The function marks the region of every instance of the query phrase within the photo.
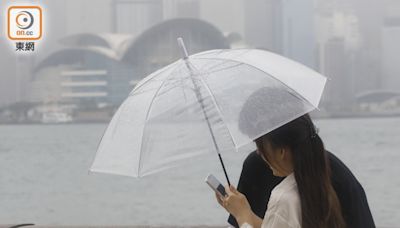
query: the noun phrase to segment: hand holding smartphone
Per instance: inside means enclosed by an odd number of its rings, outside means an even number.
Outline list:
[[[222,196],[226,197],[227,195],[227,194],[223,185],[219,182],[217,178],[211,174],[210,174],[206,177],[205,181],[215,192],[219,192]]]

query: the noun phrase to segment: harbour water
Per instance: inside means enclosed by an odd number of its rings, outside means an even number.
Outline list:
[[[97,145],[107,125],[103,124],[77,125],[0,125],[0,220],[2,224],[21,223],[33,223],[45,225],[174,225],[225,225],[227,214],[215,201],[213,193],[203,181],[208,173],[213,173],[222,181],[224,177],[215,154],[211,154],[188,161],[186,165],[138,180],[128,177],[100,174],[90,174],[88,170],[95,155]],[[400,222],[400,153],[400,118],[377,118],[375,119],[329,119],[316,121],[327,148],[334,153],[346,163],[364,186],[376,224],[383,227],[396,227]],[[246,155],[233,152],[224,156],[230,178],[236,183],[241,169],[242,162]]]

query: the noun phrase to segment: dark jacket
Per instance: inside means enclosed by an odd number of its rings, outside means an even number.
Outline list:
[[[349,228],[374,228],[375,226],[372,215],[370,211],[366,196],[363,188],[356,178],[343,162],[340,161],[336,156],[329,152],[328,153],[332,174],[332,184],[338,196],[341,205],[344,218]],[[242,171],[237,189],[246,196],[253,211],[257,215],[262,218],[264,217],[265,213],[272,189],[278,184],[280,183],[283,178],[273,176],[272,172],[262,158],[254,152],[248,156],[244,162]],[[233,226],[238,227],[237,223],[234,217],[230,215],[227,221]]]

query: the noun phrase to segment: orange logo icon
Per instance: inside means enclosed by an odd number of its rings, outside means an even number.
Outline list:
[[[11,6],[8,10],[8,35],[9,39],[14,40],[39,40],[42,36],[42,9],[37,6]]]

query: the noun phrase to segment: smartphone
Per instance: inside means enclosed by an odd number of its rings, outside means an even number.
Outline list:
[[[206,177],[205,181],[213,190],[217,192],[218,191],[223,197],[227,196],[227,194],[224,187],[218,180],[214,175],[210,174]]]

